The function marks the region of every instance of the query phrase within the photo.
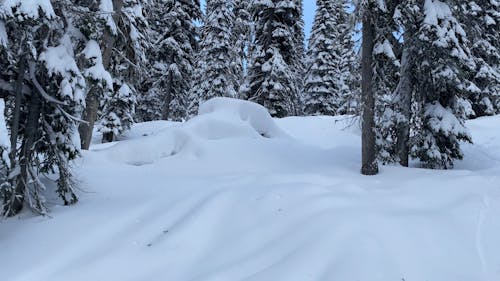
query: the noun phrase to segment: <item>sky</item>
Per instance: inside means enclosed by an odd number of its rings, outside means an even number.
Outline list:
[[[305,31],[306,39],[310,38],[309,37],[310,31],[312,27],[316,5],[316,1],[314,0],[304,0],[303,3],[304,7],[304,11]],[[201,0],[201,3],[204,8],[205,0]]]

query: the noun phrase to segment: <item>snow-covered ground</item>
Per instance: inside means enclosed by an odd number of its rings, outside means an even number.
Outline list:
[[[196,281],[280,280],[289,281],[324,280],[355,281],[500,281],[500,116],[484,118],[468,122],[476,144],[465,146],[465,157],[452,172],[390,166],[382,167],[379,176],[365,177],[360,175],[360,134],[357,124],[349,117],[297,117],[274,120],[261,108],[246,102],[230,102],[218,99],[204,105],[199,116],[183,124],[164,122],[137,124],[123,140],[116,143],[95,146],[75,165],[82,188],[80,204],[72,207],[53,206],[51,217],[35,217],[27,212],[18,217],[0,222],[0,281],[55,281]]]

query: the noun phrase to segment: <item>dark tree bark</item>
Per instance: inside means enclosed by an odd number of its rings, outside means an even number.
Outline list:
[[[20,126],[20,116],[22,99],[23,95],[22,91],[24,83],[24,78],[26,70],[26,63],[25,56],[23,55],[20,57],[18,69],[17,79],[15,83],[15,97],[14,108],[12,114],[12,121],[10,125],[11,138],[10,139],[11,147],[10,158],[11,166],[15,166],[16,161],[17,145],[18,138]]]
[[[361,173],[364,175],[374,175],[378,174],[378,164],[376,158],[376,144],[374,112],[375,112],[375,100],[373,90],[373,54],[375,35],[375,30],[371,13],[368,9],[364,13],[362,22],[363,26],[362,37],[362,109],[362,164]]]
[[[16,178],[15,184],[14,193],[10,194],[11,198],[9,205],[4,206],[5,215],[10,216],[17,215],[23,208],[30,175],[30,165],[33,157],[34,145],[36,140],[38,129],[41,110],[41,104],[40,97],[34,93],[29,98],[28,105],[27,103],[28,113],[24,130],[24,138],[21,147],[19,162],[19,174]],[[33,203],[37,204],[40,202],[35,202]],[[39,206],[41,210],[41,206]]]
[[[397,151],[401,166],[408,167],[409,165],[409,160],[410,148],[409,144],[410,132],[411,107],[412,103],[412,91],[410,57],[409,59],[411,44],[408,40],[405,44],[401,61],[401,70],[400,79],[396,91],[397,103],[401,113],[406,119],[404,123],[400,124],[397,133]]]
[[[89,93],[86,99],[86,107],[83,114],[82,119],[87,122],[80,124],[79,129],[80,136],[81,140],[81,148],[84,150],[88,150],[90,146],[94,127],[95,123],[97,119],[97,114],[99,106],[99,97],[93,93]],[[103,65],[105,69],[109,69],[111,62],[113,49],[115,45],[116,39],[109,29],[110,28],[105,28],[103,36],[102,44],[104,45],[103,52]],[[113,0],[113,8],[115,12],[113,15],[113,20],[118,24],[121,15],[121,11],[123,6],[123,0]]]
[[[89,150],[91,142],[93,130],[97,117],[98,107],[99,103],[98,98],[93,92],[89,92],[86,98],[86,107],[84,111],[82,119],[87,122],[79,124],[79,130],[81,142],[81,148],[84,150]]]

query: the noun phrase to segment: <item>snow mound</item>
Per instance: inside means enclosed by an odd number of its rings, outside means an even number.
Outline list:
[[[287,135],[277,126],[266,108],[258,104],[252,102],[229,98],[214,98],[200,105],[198,118],[193,119],[192,123],[199,125],[208,125],[208,127],[200,130],[201,135],[206,134],[207,137],[212,138],[219,134],[223,137],[232,137],[224,131],[222,127],[226,125],[235,129],[235,132],[249,132],[249,136],[255,136],[254,133],[267,138],[287,137]],[[241,135],[237,133],[236,135]]]
[[[153,163],[163,158],[180,155],[197,158],[203,153],[207,142],[228,139],[251,139],[284,138],[289,137],[276,124],[265,108],[257,104],[251,102],[227,98],[213,98],[200,106],[199,115],[188,121],[177,126],[173,125],[154,135],[145,135],[139,138],[134,138],[120,142],[105,151],[113,161],[139,166]]]
[[[352,281],[500,281],[500,187],[500,116],[480,118],[466,122],[476,143],[464,145],[465,158],[457,163],[457,169],[444,171],[383,166],[379,175],[367,178],[359,174],[360,134],[357,119],[349,117],[294,117],[274,120],[279,128],[292,137],[260,137],[264,125],[252,125],[251,118],[241,118],[239,108],[247,106],[230,100],[220,104],[215,100],[203,105],[199,116],[185,123],[159,121],[137,124],[120,142],[93,146],[93,151],[85,153],[76,171],[82,184],[81,202],[73,207],[54,207],[51,217],[33,217],[28,214],[0,221],[0,275],[2,281],[82,281],[95,280],[118,281],[215,281],[281,281]],[[151,165],[142,166],[131,161],[152,161]],[[71,237],[70,243],[61,243],[61,237]],[[110,154],[121,159],[124,163],[109,158]],[[212,127],[201,132],[203,123]],[[257,114],[258,120],[267,119]]]

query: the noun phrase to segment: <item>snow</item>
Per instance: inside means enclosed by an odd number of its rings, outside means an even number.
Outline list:
[[[56,17],[56,16],[51,3],[50,0],[3,0],[0,6],[0,14],[3,12],[7,14],[12,16],[15,10],[16,15],[21,15],[29,17],[27,18],[37,19],[43,15],[48,18],[52,18]],[[42,12],[42,14],[39,13]]]
[[[8,137],[9,135],[7,129],[5,117],[5,104],[4,100],[0,97],[0,151],[3,153],[0,155],[0,159],[9,165],[10,161],[8,155],[10,147],[10,142]]]
[[[61,45],[54,47],[47,47],[46,51],[40,54],[39,60],[44,62],[47,68],[49,75],[70,73],[71,72],[76,73],[80,73],[79,69],[72,55],[70,54],[65,46],[61,44]]]
[[[7,47],[8,42],[8,38],[6,30],[5,23],[3,20],[0,20],[0,46]]]
[[[390,166],[382,167],[380,176],[366,177],[359,175],[360,133],[356,120],[349,117],[299,117],[272,119],[259,105],[227,99],[214,99],[202,105],[198,116],[185,123],[159,122],[136,124],[123,141],[93,146],[76,165],[82,187],[81,202],[73,207],[52,206],[51,217],[34,217],[28,213],[0,222],[0,259],[2,280],[73,281],[210,280],[324,280],[489,281],[500,280],[500,187],[500,116],[481,118],[468,122],[475,144],[464,145],[465,159],[457,164],[455,170],[440,171]]]
[[[113,34],[116,35],[117,33],[117,27],[113,17],[114,10],[112,0],[100,0],[100,3],[99,8],[102,13],[107,25],[110,29]]]
[[[85,49],[83,51],[85,58],[93,61],[93,66],[85,70],[83,74],[87,77],[90,77],[95,80],[104,80],[108,89],[112,89],[113,82],[112,78],[109,72],[105,70],[103,65],[102,54],[99,44],[94,40],[89,40],[86,45]]]
[[[397,61],[397,59],[394,53],[390,42],[386,39],[381,43],[379,41],[375,46],[373,52],[376,55],[383,54],[393,61]]]
[[[39,59],[40,61],[44,62],[50,76],[57,75],[61,75],[63,79],[60,83],[60,93],[63,97],[67,97],[83,105],[85,99],[84,96],[83,86],[85,86],[85,82],[75,61],[70,37],[68,36],[64,36],[61,41],[60,45],[53,47],[47,47],[45,51],[40,54]]]

